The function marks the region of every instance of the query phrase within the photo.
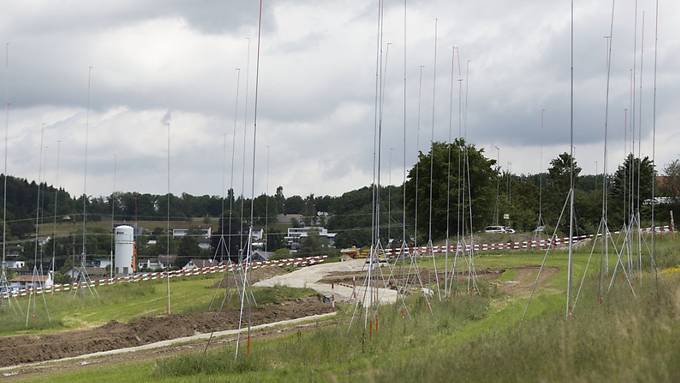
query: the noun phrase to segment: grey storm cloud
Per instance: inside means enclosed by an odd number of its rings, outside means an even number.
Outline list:
[[[172,192],[220,194],[223,175],[231,166],[222,162],[225,135],[229,151],[235,133],[235,190],[241,192],[240,171],[251,166],[257,1],[124,0],[113,2],[66,1],[50,2],[7,1],[0,16],[0,41],[10,41],[9,71],[2,71],[0,88],[7,89],[12,107],[10,133],[12,148],[29,148],[10,151],[10,172],[28,178],[37,178],[40,124],[47,123],[46,180],[55,182],[54,141],[62,140],[62,184],[75,193],[81,192],[88,65],[93,65],[90,136],[90,176],[94,195],[110,193],[114,153],[118,158],[121,190],[163,192],[166,149],[164,115],[172,110]],[[416,1],[408,0],[406,57],[407,93],[407,166],[414,162],[417,150],[427,150],[434,121],[434,139],[440,141],[458,133],[458,76],[470,59],[469,100],[466,129],[469,139],[481,147],[502,146],[504,161],[513,161],[513,171],[535,171],[531,157],[544,145],[547,157],[568,149],[569,136],[569,1]],[[265,146],[270,146],[270,185],[282,185],[288,193],[339,193],[371,182],[377,2],[360,1],[265,0],[260,75],[256,193],[265,192]],[[588,173],[594,170],[591,163],[601,157],[606,72],[605,35],[609,33],[610,2],[577,1],[575,32],[575,138],[579,159]],[[385,1],[385,42],[391,42],[385,81],[384,149],[394,148],[390,167],[382,156],[395,184],[402,181],[403,1]],[[680,12],[680,4],[664,2],[660,22],[658,129],[661,138],[658,149],[661,164],[677,156],[668,140],[678,136],[676,105],[680,97],[678,30],[669,17]],[[623,148],[623,108],[630,108],[630,69],[633,64],[633,0],[616,1],[610,104],[610,139],[617,148]],[[652,123],[653,0],[639,0],[640,12],[646,10],[642,136],[647,149]],[[433,61],[433,18],[439,19],[435,120],[432,115]],[[454,100],[450,100],[451,50],[455,44],[461,50],[454,69]],[[418,68],[424,65],[420,120],[418,124]],[[236,67],[240,68],[238,109],[235,117]],[[540,109],[545,108],[545,129],[540,129]],[[251,39],[249,60],[246,36]]]

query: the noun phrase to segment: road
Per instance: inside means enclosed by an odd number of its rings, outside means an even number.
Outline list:
[[[348,261],[318,264],[299,269],[287,274],[275,276],[271,278],[257,282],[253,286],[270,287],[278,285],[299,288],[310,288],[327,297],[334,296],[335,300],[345,302],[354,300],[353,295],[353,291],[357,297],[362,298],[366,295],[364,304],[368,303],[368,294],[365,294],[365,287],[361,286],[364,282],[363,280],[357,280],[357,285],[356,289],[346,286],[337,284],[333,285],[319,282],[327,276],[336,272],[361,272],[364,268],[366,262],[362,259]],[[398,297],[397,291],[390,289],[378,288],[378,299],[381,304],[395,303]]]

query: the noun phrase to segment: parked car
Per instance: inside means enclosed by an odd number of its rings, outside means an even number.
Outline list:
[[[487,226],[484,231],[486,233],[504,233],[506,232],[504,227],[502,226]]]
[[[486,233],[507,233],[512,234],[516,232],[515,230],[509,227],[503,226],[487,226],[484,231]]]

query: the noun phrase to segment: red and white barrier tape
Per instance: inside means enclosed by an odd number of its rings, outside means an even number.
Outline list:
[[[78,283],[64,284],[56,284],[51,287],[45,288],[24,288],[0,295],[0,299],[25,296],[29,294],[37,294],[70,291],[74,289],[107,285],[112,285],[125,282],[135,282],[152,280],[156,280],[160,278],[172,278],[205,275],[226,271],[232,271],[240,266],[233,264],[224,264],[199,268],[174,270],[167,272],[150,272],[142,273],[126,276],[93,280],[87,285]],[[300,258],[289,258],[277,260],[252,262],[249,269],[252,270],[265,267],[277,267],[290,266],[303,267],[324,262],[328,256],[325,255]]]

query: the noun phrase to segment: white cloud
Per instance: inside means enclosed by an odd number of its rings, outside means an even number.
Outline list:
[[[84,133],[88,65],[94,65],[89,161],[90,194],[110,194],[114,152],[118,158],[118,189],[165,193],[166,130],[160,121],[166,111],[172,109],[172,191],[219,195],[222,181],[222,139],[226,132],[231,150],[236,66],[242,68],[241,75],[236,162],[236,190],[240,191],[246,63],[246,35],[252,38],[249,86],[248,125],[252,123],[255,69],[256,3],[207,1],[189,6],[183,1],[121,1],[103,4],[72,0],[64,4],[10,0],[0,16],[0,41],[11,41],[9,87],[3,72],[0,88],[8,88],[13,107],[10,130],[10,173],[29,178],[37,178],[40,125],[47,123],[46,178],[55,183],[55,140],[62,140],[62,185],[75,194],[82,192]],[[256,192],[265,191],[265,146],[271,146],[270,191],[282,184],[287,193],[336,194],[371,182],[376,6],[362,1],[294,1],[265,1],[266,16],[261,58]],[[535,172],[541,144],[545,147],[545,163],[568,146],[569,68],[569,10],[567,2],[503,1],[409,1],[407,56],[408,94],[408,165],[415,159],[418,65],[424,65],[420,148],[428,144],[431,130],[433,19],[438,16],[440,29],[435,139],[446,139],[449,126],[450,47],[460,45],[464,63],[471,59],[469,129],[470,140],[487,149],[499,144],[517,172]],[[594,172],[594,161],[602,161],[605,54],[604,35],[608,33],[609,3],[577,2],[576,45],[576,140],[578,160],[587,172]],[[680,135],[675,106],[680,100],[680,77],[675,70],[680,64],[678,29],[670,18],[680,10],[680,4],[664,2],[660,33],[658,127],[657,153],[660,165],[679,155],[674,143]],[[387,149],[393,147],[392,183],[401,183],[403,39],[401,2],[388,2],[385,18],[385,39],[391,42],[386,87],[383,166],[387,168]],[[629,106],[629,69],[632,64],[633,0],[617,1],[610,121],[611,148],[623,148],[623,109]],[[640,9],[646,9],[643,121],[643,152],[651,153],[652,0],[640,0]],[[252,130],[248,128],[246,170],[251,166]],[[546,108],[546,129],[539,131],[539,109]],[[457,132],[457,98],[453,103],[453,132]],[[612,151],[610,169],[620,156]]]

